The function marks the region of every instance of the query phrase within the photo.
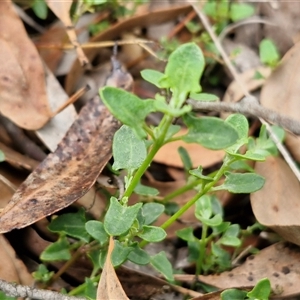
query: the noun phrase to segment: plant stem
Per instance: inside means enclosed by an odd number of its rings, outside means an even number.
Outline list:
[[[200,245],[199,252],[199,258],[197,262],[196,263],[196,278],[198,278],[198,276],[201,272],[202,269],[203,271],[203,266],[205,254],[206,248],[206,240],[208,227],[206,224],[202,223],[202,229],[201,240],[199,241]]]
[[[173,117],[168,115],[165,115],[162,120],[159,126],[161,134],[153,144],[151,149],[146,158],[134,175],[131,182],[128,187],[124,193],[123,197],[130,197],[134,190],[134,189],[147,169],[151,163],[155,155],[164,143],[165,141],[165,137],[169,127],[172,123]]]

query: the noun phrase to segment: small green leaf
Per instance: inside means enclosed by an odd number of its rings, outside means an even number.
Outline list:
[[[167,140],[171,138],[177,133],[181,130],[181,126],[177,125],[174,125],[172,123],[168,129],[165,140]]]
[[[128,257],[128,261],[129,260],[134,263],[140,265],[145,265],[149,263],[150,261],[150,257],[148,253],[144,250],[138,247],[138,245],[136,245],[133,250],[129,253]]]
[[[144,225],[143,228],[142,232],[138,234],[139,237],[149,242],[157,242],[161,241],[165,238],[167,234],[166,233],[162,228],[154,226]]]
[[[242,160],[237,160],[239,161],[236,161],[230,164],[230,169],[233,170],[246,171],[250,172],[254,172],[254,170],[246,161]]]
[[[96,240],[102,245],[108,242],[109,237],[104,228],[104,226],[102,222],[94,220],[90,220],[85,224],[85,228],[88,233]]]
[[[90,238],[90,237],[85,228],[86,218],[84,209],[80,208],[77,213],[70,213],[64,214],[52,220],[48,228],[50,231],[60,233],[58,232],[63,232],[68,235],[81,240],[87,243],[89,242]]]
[[[264,278],[259,281],[251,291],[247,293],[247,297],[259,300],[268,300],[271,292],[271,286],[270,282],[268,278]]]
[[[111,261],[114,267],[120,266],[127,258],[129,254],[133,249],[132,247],[127,247],[123,245],[117,240],[115,240],[114,247],[111,257]]]
[[[54,275],[54,271],[50,272],[44,264],[40,264],[35,272],[32,273],[34,279],[40,282],[45,283],[49,281],[52,277]]]
[[[166,279],[170,281],[174,281],[172,266],[170,262],[166,256],[166,253],[163,251],[155,255],[151,257],[151,258],[150,262],[153,267],[163,275]]]
[[[134,191],[136,194],[146,196],[157,196],[159,193],[160,192],[156,189],[152,187],[146,186],[140,183],[135,187]]]
[[[196,218],[202,217],[201,218],[209,219],[212,215],[212,209],[211,200],[210,196],[206,194],[207,195],[204,195],[197,200],[195,204],[195,214]]]
[[[192,111],[192,106],[190,105],[185,105],[181,108],[175,108],[171,106],[164,102],[160,101],[155,101],[154,106],[156,110],[157,111],[170,115],[177,118],[187,113]]]
[[[265,179],[261,176],[254,173],[244,173],[246,174],[237,173],[225,172],[225,178],[226,176],[225,182],[221,185],[214,188],[212,189],[215,190],[227,190],[232,193],[252,193],[262,188],[265,182]]]
[[[129,230],[137,216],[139,210],[142,206],[142,203],[138,203],[132,206],[128,207],[122,206],[119,202],[115,197],[111,197],[110,201],[110,205],[108,210],[105,216],[104,223],[104,227],[107,233],[112,236],[117,236],[121,235],[125,233]]]
[[[204,69],[205,61],[202,52],[198,46],[194,43],[187,43],[179,47],[170,55],[165,71],[165,77],[160,81],[161,85],[166,88],[170,88],[176,96],[182,95],[187,96],[188,93],[194,92],[196,93],[202,91],[199,83]]]
[[[138,169],[145,159],[147,155],[147,151],[145,143],[143,140],[139,139],[131,128],[125,125],[123,125],[115,134],[113,140],[113,152],[114,162],[112,166],[114,170],[118,170],[122,169],[133,170]]]
[[[178,204],[174,202],[167,202],[165,205],[165,214],[170,215],[170,216],[176,213],[179,209],[180,208]]]
[[[43,20],[47,19],[48,9],[46,2],[43,0],[34,0],[33,5],[32,3],[32,8],[37,17],[38,17]]]
[[[209,219],[204,218],[200,216],[196,217],[203,223],[210,227],[220,226],[218,225],[222,224],[222,222],[223,220],[221,215],[219,214],[218,214],[213,217]]]
[[[165,207],[163,204],[157,203],[147,203],[143,205],[142,209],[142,213],[144,217],[144,223],[145,225],[149,225],[156,221],[159,216],[164,212]]]
[[[187,228],[184,228],[180,230],[176,231],[176,235],[183,240],[190,242],[194,242],[198,240],[196,238],[193,233],[194,229],[190,227],[185,227]]]
[[[204,93],[192,93],[188,96],[192,99],[197,101],[210,102],[218,101],[219,99],[220,98],[216,96],[216,95]]]
[[[280,57],[279,53],[276,46],[275,45],[272,40],[268,39],[264,39],[260,42],[259,49],[259,53],[261,62],[269,66],[274,67],[276,66],[279,61]]]
[[[221,238],[218,242],[223,245],[227,246],[236,247],[240,247],[241,245],[241,240],[239,238],[232,236],[223,236],[225,237],[221,237]]]
[[[2,291],[0,291],[0,300],[17,300],[17,298],[16,297],[12,297],[8,296]]]
[[[218,118],[212,117],[203,117],[199,118],[189,115],[184,115],[183,118],[184,123],[186,124],[189,130],[187,134],[182,138],[185,142],[190,143],[198,143],[209,149],[216,150],[224,149],[232,145],[236,142],[238,138],[238,134],[236,130],[230,125],[226,123],[222,120]]]
[[[0,149],[0,162],[5,161],[5,155]]]
[[[200,179],[202,179],[206,181],[213,181],[213,178],[208,176],[206,176],[202,174],[203,170],[203,169],[200,165],[197,169],[191,170],[188,172],[192,175]]]
[[[40,257],[41,260],[46,261],[55,261],[68,260],[71,258],[71,254],[69,249],[70,245],[66,237],[63,237],[58,239],[59,240],[54,243],[50,244],[42,253]]]
[[[155,111],[154,106],[154,100],[142,100],[136,96],[130,93],[123,90],[108,86],[100,89],[100,96],[102,100],[111,113],[118,119],[123,123],[129,126],[136,132],[139,137],[144,138],[148,135],[145,132],[142,127],[143,126],[145,117],[151,112]]]
[[[100,253],[99,249],[94,249],[96,250],[90,251],[88,252],[87,255],[91,261],[93,265],[93,269],[92,274],[96,274],[99,270],[101,268],[99,259],[100,255]]]
[[[237,131],[239,138],[240,139],[247,138],[248,136],[249,126],[247,118],[243,115],[239,114],[231,114],[225,121],[225,123],[229,124]]]
[[[252,5],[244,3],[232,3],[230,7],[230,16],[231,20],[235,22],[249,17],[253,15],[254,15],[255,11],[254,7]]]
[[[141,71],[141,75],[143,79],[151,83],[159,88],[161,88],[160,81],[164,76],[164,74],[158,71],[149,69],[144,69],[146,70]]]
[[[85,287],[83,296],[87,297],[89,299],[96,299],[97,297],[97,287],[96,287],[94,282],[89,278],[85,278]]]
[[[227,289],[221,293],[221,299],[224,300],[244,300],[246,298],[247,292],[242,290],[234,289]]]
[[[192,162],[188,152],[184,147],[181,146],[178,148],[178,152],[179,154],[184,167],[184,169],[188,171],[192,169]]]

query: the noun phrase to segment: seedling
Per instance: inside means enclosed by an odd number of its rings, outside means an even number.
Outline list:
[[[101,99],[113,115],[125,124],[116,132],[113,143],[114,171],[126,170],[125,185],[125,192],[119,199],[114,196],[110,198],[109,206],[102,220],[87,220],[83,209],[77,212],[59,216],[50,223],[49,230],[59,233],[59,239],[45,250],[41,257],[44,261],[69,260],[71,256],[73,261],[83,253],[87,254],[94,266],[90,280],[99,280],[98,272],[104,265],[109,237],[113,236],[115,240],[115,247],[112,254],[112,264],[117,267],[128,260],[141,265],[149,264],[162,273],[167,280],[173,281],[173,269],[164,252],[151,256],[142,248],[148,243],[163,241],[166,236],[165,229],[182,217],[190,207],[195,206],[195,214],[202,226],[202,236],[200,240],[193,236],[192,228],[186,228],[178,232],[178,236],[188,241],[191,251],[190,255],[196,262],[198,274],[216,268],[223,270],[230,267],[230,258],[221,245],[241,246],[239,226],[224,221],[221,207],[212,192],[225,189],[233,193],[252,193],[263,187],[264,179],[245,166],[246,160],[263,161],[274,147],[262,129],[261,136],[256,140],[248,137],[248,121],[243,115],[235,114],[224,120],[214,117],[198,117],[192,113],[192,107],[185,102],[190,97],[199,101],[217,99],[212,95],[203,94],[199,83],[204,69],[204,58],[200,49],[194,42],[179,46],[170,56],[164,73],[153,70],[143,70],[142,77],[163,90],[165,94],[157,94],[154,99],[143,100],[127,91],[111,87],[105,87],[100,90]],[[128,198],[134,193],[155,198],[159,192],[152,188],[143,186],[140,181],[159,149],[164,145],[177,140],[182,140],[188,143],[196,143],[213,150],[224,149],[226,153],[221,168],[209,175],[204,175],[201,166],[191,171],[189,161],[186,159],[186,169],[189,173],[188,184],[160,201],[128,205]],[[170,214],[170,199],[188,189],[195,189],[197,194],[184,205],[173,212],[167,221],[159,227],[152,225],[158,217],[167,210]],[[157,126],[146,125],[145,118],[152,112],[163,112],[163,118]],[[173,123],[176,118],[181,118],[188,129],[187,135],[175,136],[181,128]],[[85,293],[88,284],[91,289],[89,282],[74,290],[69,294]],[[210,250],[212,254],[209,260],[204,257]],[[248,149],[244,152],[239,151],[242,146]],[[71,243],[68,237],[72,237],[76,242]],[[208,236],[208,228],[212,228],[212,233]],[[225,180],[219,185],[220,178]],[[207,246],[209,242],[211,250]]]

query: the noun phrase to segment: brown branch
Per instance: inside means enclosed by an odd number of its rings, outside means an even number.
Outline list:
[[[7,296],[14,297],[19,297],[26,298],[26,297],[45,300],[87,300],[85,299],[87,298],[70,296],[62,294],[48,290],[44,290],[21,285],[13,283],[9,283],[1,279],[0,280],[0,290],[2,290]]]
[[[257,102],[249,97],[244,97],[241,101],[236,103],[214,102],[203,102],[197,101],[190,99],[187,102],[192,106],[194,110],[202,111],[205,110],[219,112],[235,112],[243,114],[248,114],[266,120],[271,123],[276,124],[293,133],[300,136],[300,122],[285,116],[281,115],[274,111],[257,104]]]

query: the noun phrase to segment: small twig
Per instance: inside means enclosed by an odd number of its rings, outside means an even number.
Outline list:
[[[17,190],[17,186],[16,186],[1,174],[0,175],[0,181],[1,181],[7,186],[14,192]]]
[[[219,39],[216,35],[211,26],[207,18],[201,10],[191,1],[189,2],[196,12],[210,36],[228,68],[234,79],[240,87],[243,93],[247,97],[251,98],[255,97],[251,95],[243,81],[240,79],[239,75],[222,46]],[[291,156],[287,150],[279,140],[277,136],[273,132],[271,127],[263,118],[259,118],[262,124],[266,125],[266,128],[271,138],[274,142],[287,163],[299,181],[300,181],[300,172],[294,161]]]
[[[86,300],[86,298],[80,297],[69,296],[48,290],[39,289],[12,283],[9,283],[1,279],[0,280],[0,290],[2,290],[7,296],[14,297],[20,297],[24,298],[27,297],[36,299],[49,300]]]
[[[216,102],[207,102],[197,101],[190,99],[187,102],[192,105],[193,109],[202,111],[205,110],[219,112],[235,112],[243,114],[248,114],[260,118],[264,119],[271,123],[277,124],[289,131],[297,135],[300,135],[300,122],[290,118],[281,115],[274,111],[264,107],[258,104],[254,101],[252,101],[248,98],[243,98],[242,100],[236,103]]]

